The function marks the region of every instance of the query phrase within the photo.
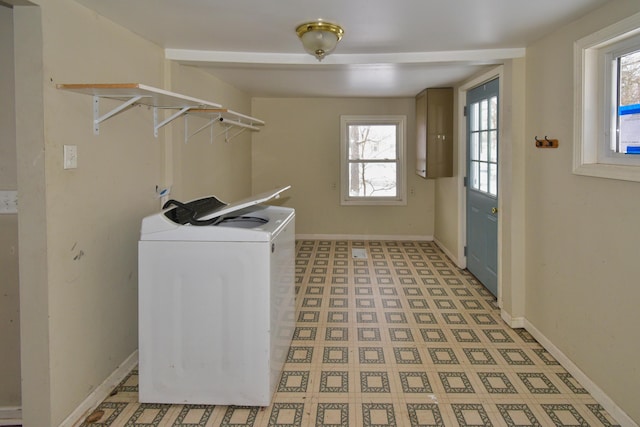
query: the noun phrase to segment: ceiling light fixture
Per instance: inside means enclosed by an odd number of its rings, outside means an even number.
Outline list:
[[[321,21],[302,24],[297,27],[296,32],[307,52],[313,55],[320,61],[334,50],[338,42],[342,37],[344,33],[343,29],[339,25]]]

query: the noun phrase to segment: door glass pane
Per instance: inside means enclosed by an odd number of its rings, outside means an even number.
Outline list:
[[[479,160],[479,133],[475,132],[471,134],[470,149],[470,159],[473,160]]]
[[[470,130],[473,132],[479,130],[479,104],[477,103],[473,103],[470,107]]]
[[[489,160],[494,163],[497,162],[498,158],[498,148],[497,141],[498,143],[497,131],[494,130],[489,132],[489,154],[490,152]]]
[[[490,111],[489,116],[489,128],[492,129],[497,129],[498,125],[498,103],[497,96],[494,96],[490,98],[489,103],[489,107]]]
[[[479,176],[480,184],[479,189],[484,192],[488,192],[488,164],[484,162],[479,163],[479,165],[480,170],[479,171]]]
[[[488,101],[485,99],[480,102],[480,125],[479,129],[481,130],[485,130],[487,129],[488,121]]]
[[[497,165],[495,164],[490,164],[489,167],[489,193],[494,196],[497,196]]]
[[[479,171],[478,162],[474,161],[470,162],[470,187],[475,190],[479,190]]]
[[[378,163],[354,162],[349,164],[349,197],[392,197],[396,196],[396,163]]]
[[[489,160],[488,159],[488,135],[486,131],[482,131],[484,132],[480,132],[480,160],[485,161]]]

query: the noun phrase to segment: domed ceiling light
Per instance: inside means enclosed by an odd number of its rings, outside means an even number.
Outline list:
[[[302,24],[298,26],[296,32],[307,52],[315,56],[320,61],[334,50],[338,42],[342,37],[344,33],[343,29],[339,25],[321,21]]]

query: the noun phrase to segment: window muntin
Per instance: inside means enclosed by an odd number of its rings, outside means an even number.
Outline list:
[[[341,182],[342,204],[405,204],[404,177],[404,146],[405,116],[341,116],[341,131],[342,165]]]

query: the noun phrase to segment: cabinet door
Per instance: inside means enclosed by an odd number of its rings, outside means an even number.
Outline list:
[[[445,177],[449,177],[453,176],[453,92],[452,88],[427,89],[427,178]]]
[[[425,178],[427,177],[427,94],[426,90],[416,96],[416,173]]]
[[[449,177],[453,176],[453,88],[429,88],[416,96],[416,174],[426,178]]]

